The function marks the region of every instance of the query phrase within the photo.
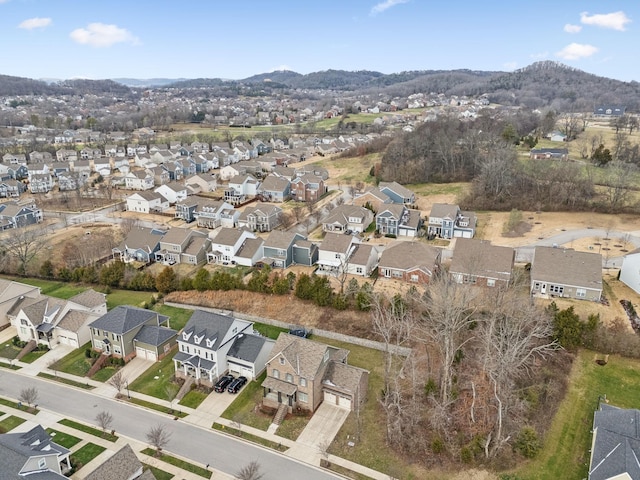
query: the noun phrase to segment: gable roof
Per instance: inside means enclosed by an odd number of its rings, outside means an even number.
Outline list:
[[[488,241],[464,238],[457,238],[453,253],[453,257],[450,269],[450,273],[460,273],[492,278],[507,281],[510,279],[513,267],[515,256],[515,249],[508,247],[491,245]]]
[[[166,233],[162,231],[144,227],[138,227],[132,229],[118,248],[123,251],[125,248],[134,249],[142,249],[150,253],[155,248]]]
[[[202,310],[195,310],[184,328],[179,340],[181,342],[208,348],[215,351],[219,348],[234,322],[239,322],[245,325],[243,329],[249,326],[251,323],[239,320],[232,317]],[[204,340],[209,340],[212,346],[207,346],[207,343],[202,341],[199,344],[195,342],[195,336],[199,337],[204,336]]]
[[[77,333],[82,326],[90,319],[96,319],[98,314],[93,313],[85,311],[73,310],[69,310],[61,319],[56,326],[57,327],[68,331]]]
[[[440,250],[436,248],[418,241],[396,241],[385,248],[380,257],[379,266],[399,270],[403,270],[422,269],[427,271],[431,274],[437,264],[441,254]]]
[[[98,292],[90,288],[70,298],[69,301],[88,308],[95,308],[102,305],[102,304],[106,304],[106,294]]]
[[[320,245],[319,249],[322,250],[332,252],[342,253],[346,254],[351,245],[355,240],[353,236],[340,233],[334,233],[328,232]]]
[[[273,354],[270,362],[278,356],[283,356],[288,363],[293,367],[297,375],[311,379],[315,379],[325,359],[325,353],[328,353],[327,361],[331,359],[340,361],[345,360],[349,352],[345,350],[282,332],[278,337],[272,351]]]
[[[264,243],[264,247],[282,249],[286,249],[297,239],[305,239],[301,234],[294,232],[287,231],[273,230],[266,239]]]
[[[266,338],[261,336],[250,334],[239,334],[235,339],[227,354],[228,357],[230,357],[249,362],[255,362],[263,347],[266,342]]]
[[[269,175],[263,179],[261,186],[261,191],[267,191],[282,192],[286,190],[290,184],[290,182],[287,178],[274,175]]]
[[[370,216],[372,219],[373,214],[369,209],[355,205],[349,205],[343,204],[334,209],[332,213],[323,222],[323,224],[331,224],[336,223],[343,225],[349,223],[349,218],[359,218],[365,220]]]
[[[89,326],[95,328],[118,334],[123,334],[143,325],[151,319],[156,319],[156,325],[165,323],[169,317],[161,315],[154,311],[130,306],[121,306],[116,307],[93,322]]]
[[[415,195],[412,191],[394,181],[392,182],[379,182],[379,189],[383,192],[387,190],[391,191],[397,195],[403,198],[410,198]]]
[[[542,247],[535,247],[530,274],[533,281],[540,281],[602,290],[602,255],[595,253],[581,252],[564,248]]]
[[[373,245],[367,244],[356,244],[356,247],[349,259],[349,263],[352,265],[366,265],[371,257],[372,253],[375,251],[377,256],[377,249]]]
[[[263,246],[264,240],[261,238],[247,238],[243,245],[239,249],[236,253],[236,257],[243,258],[252,258],[259,250]]]
[[[460,210],[458,205],[454,205],[441,203],[433,203],[429,218],[431,221],[431,217],[438,218],[449,218],[454,219]]]
[[[152,325],[143,325],[139,332],[135,335],[134,340],[140,343],[144,343],[150,345],[159,346],[163,344],[167,341],[176,336],[178,332],[170,328]]]
[[[85,477],[85,480],[129,480],[133,478],[139,478],[135,475],[142,470],[143,466],[137,457],[130,445],[126,444],[114,454],[97,467]]]

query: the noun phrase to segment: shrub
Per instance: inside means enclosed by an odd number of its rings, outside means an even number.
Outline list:
[[[517,435],[516,441],[513,448],[520,453],[526,458],[534,458],[539,452],[542,446],[535,429],[530,426],[524,426]]]
[[[92,356],[92,350],[90,348],[86,348],[88,349],[85,349],[85,357],[87,358],[91,358]]]
[[[434,439],[431,443],[431,449],[435,454],[439,454],[443,452],[444,452],[445,448],[444,441],[439,437]]]

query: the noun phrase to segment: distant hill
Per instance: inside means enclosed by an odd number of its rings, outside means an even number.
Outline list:
[[[98,95],[102,94],[125,95],[131,93],[130,88],[112,80],[99,80],[77,79],[72,80],[66,80],[59,83],[58,86],[65,87],[77,94],[94,94]]]
[[[280,70],[256,75],[241,80],[242,83],[271,82],[273,82],[290,86],[293,81],[294,84],[296,80],[304,76],[296,72],[291,71],[287,70]]]
[[[179,78],[175,79],[163,78],[137,79],[131,78],[114,78],[113,81],[129,87],[137,88],[144,87],[159,87],[187,80],[189,79],[184,78]]]

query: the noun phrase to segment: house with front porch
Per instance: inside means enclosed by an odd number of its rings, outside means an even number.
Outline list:
[[[230,316],[202,310],[195,310],[177,339],[178,351],[173,358],[177,378],[192,378],[199,384],[212,387],[220,376],[228,371],[236,376],[243,375],[250,380],[262,374],[275,342],[255,333],[253,323]]]
[[[459,237],[466,238],[474,238],[477,221],[476,212],[465,212],[461,211],[458,205],[435,203],[432,207],[428,220],[427,235],[434,237],[439,237],[445,239],[450,239]]]
[[[433,275],[439,270],[441,261],[441,250],[421,242],[415,241],[395,241],[382,251],[378,265],[378,277],[400,280],[409,283],[424,284],[428,284]]]
[[[276,205],[259,202],[256,205],[248,206],[241,212],[237,220],[237,226],[246,228],[252,231],[265,232],[269,232],[280,225],[282,214],[282,209]]]
[[[422,218],[419,210],[410,210],[403,204],[394,204],[383,205],[375,216],[376,226],[376,230],[382,235],[386,235],[398,237],[417,237],[422,229]]]
[[[92,346],[94,350],[128,361],[137,356],[144,359],[155,361],[160,360],[169,354],[176,342],[177,332],[169,327],[169,317],[150,310],[129,306],[118,306],[89,324]]]
[[[272,355],[266,363],[267,376],[263,382],[263,405],[276,409],[286,409],[289,413],[299,409],[314,412],[318,407],[323,402],[353,411],[357,411],[366,399],[369,371],[348,365],[347,360],[349,351],[282,332],[279,336],[272,350]]]
[[[374,214],[369,209],[353,205],[349,205],[343,204],[334,209],[330,215],[323,221],[322,226],[323,231],[328,232],[354,232],[363,233],[374,220]]]
[[[241,213],[230,204],[223,201],[219,201],[199,199],[198,206],[194,212],[194,216],[197,222],[197,226],[212,229],[222,226],[224,221],[225,226],[232,228],[236,225],[237,219]]]
[[[157,213],[162,212],[169,208],[169,201],[164,196],[159,193],[147,191],[140,191],[128,196],[126,200],[126,207],[127,211],[143,213]]]

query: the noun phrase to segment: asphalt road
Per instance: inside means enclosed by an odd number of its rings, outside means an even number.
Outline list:
[[[297,478],[307,480],[325,480],[339,478],[328,473],[291,459],[283,455],[239,441],[216,432],[171,419],[145,410],[102,397],[32,377],[28,377],[8,371],[0,370],[0,394],[14,399],[19,397],[21,390],[27,387],[37,387],[39,392],[38,407],[67,417],[95,425],[95,417],[98,412],[105,410],[110,412],[114,418],[113,427],[117,433],[146,443],[146,433],[151,427],[159,424],[164,425],[171,434],[171,438],[164,450],[183,456],[202,466],[209,464],[213,468],[232,475],[252,460],[256,460],[260,465],[264,480],[273,480],[285,478]]]

